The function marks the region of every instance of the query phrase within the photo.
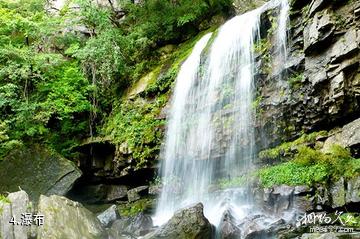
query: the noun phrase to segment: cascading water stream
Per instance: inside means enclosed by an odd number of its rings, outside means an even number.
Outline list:
[[[255,59],[253,51],[256,42],[260,37],[261,14],[268,8],[279,8],[279,27],[276,36],[276,46],[282,58],[286,57],[286,26],[289,6],[286,0],[273,0],[261,7],[240,16],[236,16],[227,22],[221,27],[216,35],[210,33],[204,36],[195,46],[191,54],[183,64],[177,78],[169,118],[165,147],[162,153],[164,159],[162,167],[163,187],[154,219],[155,224],[160,225],[168,221],[175,211],[196,202],[203,202],[205,216],[215,225],[219,224],[223,212],[230,209],[237,219],[246,216],[250,210],[254,210],[251,200],[247,197],[246,188],[211,192],[212,186],[220,179],[233,179],[238,178],[246,180],[245,175],[253,169],[252,161],[255,151],[254,114],[252,104],[254,97],[254,91]]]

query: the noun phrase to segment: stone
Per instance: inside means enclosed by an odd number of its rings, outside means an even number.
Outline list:
[[[343,36],[332,46],[330,55],[331,61],[331,63],[336,63],[342,60],[348,56],[349,55],[359,50],[359,48],[357,40],[357,35],[360,34],[360,31],[358,31],[354,29],[351,29],[346,32],[344,36]]]
[[[357,156],[356,152],[360,151],[359,149],[360,143],[360,118],[357,119],[349,123],[344,126],[337,132],[326,140],[322,149],[322,151],[326,153],[331,151],[331,146],[335,144],[339,145],[345,148],[349,148],[354,151],[355,156]]]
[[[38,239],[59,238],[81,238],[94,239],[99,238],[103,234],[104,230],[101,223],[92,212],[83,207],[80,203],[72,201],[62,196],[53,195],[48,197],[41,194],[39,201],[38,208],[38,214],[44,215],[45,221],[44,225],[38,227]]]
[[[306,233],[301,236],[301,239],[338,239],[339,237],[334,233]]]
[[[334,24],[332,20],[332,17],[328,10],[324,10],[326,11],[320,13],[320,12],[315,14],[310,23],[305,26],[304,31],[304,50],[307,55],[312,51],[316,49],[325,49],[323,48],[327,46],[323,44],[331,37],[333,37],[332,36],[334,32]]]
[[[6,200],[2,200],[1,202],[0,200],[0,238],[7,239],[14,239],[14,228],[13,224],[9,223],[10,219],[12,218],[11,207],[10,201]]]
[[[121,200],[126,198],[127,196],[127,187],[123,185],[110,185],[108,190],[106,200],[109,202],[117,200]]]
[[[344,206],[346,202],[345,199],[345,185],[344,178],[341,178],[340,180],[332,184],[329,191],[331,196],[332,202],[332,208],[336,208]]]
[[[235,220],[230,210],[226,210],[221,220],[219,228],[220,232],[220,238],[223,239],[233,239],[240,238],[241,234],[240,228],[236,226]]]
[[[138,200],[140,199],[142,195],[146,195],[148,192],[149,187],[147,186],[141,186],[130,190],[127,192],[128,200],[129,202],[133,202]]]
[[[215,231],[215,227],[206,219],[203,213],[203,206],[200,202],[198,204],[185,208],[176,212],[172,218],[164,225],[154,232],[148,235],[143,238],[150,239],[163,239],[167,238],[176,239],[209,239],[214,238]]]
[[[285,185],[282,185],[278,186],[274,186],[273,189],[271,197],[272,210],[273,209],[275,213],[281,213],[289,209],[290,209],[292,199],[292,195],[294,191],[294,187],[289,186]]]
[[[349,180],[348,180],[347,184],[346,199],[346,203],[356,203],[360,202],[360,177],[356,177]]]
[[[313,0],[310,5],[309,15],[311,16],[316,12],[322,8],[327,2],[329,0]]]
[[[21,191],[10,193],[7,197],[11,204],[11,213],[12,217],[8,218],[9,221],[13,216],[16,221],[21,221],[22,215],[24,213],[30,213],[29,210],[31,207],[28,194],[24,191],[21,190]],[[29,229],[30,227],[22,225],[14,225],[13,229],[14,231],[14,238],[17,239],[27,238],[28,233],[30,232]]]
[[[149,186],[149,195],[157,196],[161,194],[161,189],[162,189],[161,185],[153,185]]]
[[[142,236],[150,232],[153,227],[153,224],[152,219],[150,216],[146,215],[143,213],[136,214],[138,215],[127,217],[123,217],[119,219],[114,222],[111,228],[114,231],[122,232],[123,233],[132,234],[136,236]]]
[[[254,221],[252,220],[248,220],[250,221],[245,222],[241,227],[242,238],[246,239],[257,238],[266,238],[267,234],[267,233],[264,229],[264,228]]]
[[[59,195],[65,195],[71,188],[76,179],[80,177],[82,173],[72,162],[64,158],[58,154],[50,151],[39,145],[35,145],[31,148],[25,148],[17,149],[9,153],[4,159],[0,161],[0,193],[11,192],[18,191],[19,187],[28,192],[31,200],[37,200],[41,194],[48,195],[56,194]]]
[[[98,215],[97,217],[104,227],[107,227],[117,219],[121,217],[120,216],[117,209],[116,205],[113,205],[111,206],[103,212]]]

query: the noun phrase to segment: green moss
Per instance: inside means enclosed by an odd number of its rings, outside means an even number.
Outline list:
[[[310,144],[315,144],[316,138],[320,136],[326,136],[328,132],[324,131],[319,131],[321,132],[316,132],[309,134],[304,134],[299,138],[294,141],[290,142],[286,142],[274,148],[261,151],[259,154],[260,159],[281,160],[283,161],[289,159],[289,157],[294,156],[294,154],[300,146]]]
[[[0,194],[0,201],[4,203],[11,203],[9,199],[4,195]]]
[[[133,101],[126,101],[118,105],[113,111],[113,113],[109,118],[103,129],[103,134],[111,136],[113,142],[119,145],[126,142],[131,152],[136,164],[136,168],[141,168],[158,155],[163,134],[161,127],[163,127],[166,122],[162,119],[157,118],[168,99],[168,95],[164,94],[151,101],[148,101],[141,98],[137,98]]]
[[[360,175],[360,160],[352,158],[349,152],[340,146],[334,145],[332,148],[331,152],[326,154],[310,147],[302,146],[298,149],[298,152],[291,161],[274,166],[264,168],[259,170],[258,174],[261,184],[265,187],[284,184],[289,185],[303,185],[305,184],[310,186],[316,183],[320,183],[324,184],[329,182],[338,180],[340,177],[351,178]]]
[[[290,77],[288,81],[291,88],[291,89],[296,90],[300,88],[301,87],[301,83],[303,79],[304,78],[303,73],[297,73],[295,74],[294,74]]]
[[[152,207],[154,202],[152,199],[141,199],[132,203],[127,203],[122,205],[118,205],[118,209],[121,216],[133,216],[148,209]]]

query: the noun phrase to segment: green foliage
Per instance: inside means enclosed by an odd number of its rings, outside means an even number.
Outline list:
[[[359,228],[360,226],[360,217],[359,213],[343,213],[340,217],[342,222],[347,226],[350,227]]]
[[[328,176],[327,167],[324,165],[303,166],[293,162],[287,162],[282,164],[262,169],[259,171],[259,175],[261,183],[264,187],[270,187],[274,185],[279,185],[283,184],[290,185],[305,185],[303,184],[311,185],[318,182],[322,182],[326,180]]]
[[[309,134],[304,134],[300,137],[294,141],[290,142],[286,142],[274,148],[261,151],[259,154],[259,158],[261,159],[280,160],[286,160],[293,156],[294,156],[295,151],[296,152],[298,148],[304,145],[308,145],[315,144],[316,138],[320,136],[326,136],[328,132],[324,131],[319,131],[321,132],[316,132]]]
[[[119,19],[117,11],[109,6],[99,6],[95,0],[68,0],[58,14],[49,14],[45,9],[45,0],[0,0],[0,159],[12,149],[22,144],[38,142],[46,143],[65,156],[71,156],[72,149],[83,139],[100,133],[99,129],[106,128],[105,132],[113,136],[116,143],[126,142],[133,151],[133,157],[139,166],[155,156],[159,149],[161,134],[159,128],[163,126],[163,120],[156,119],[160,109],[165,103],[181,63],[191,51],[192,47],[198,38],[184,42],[199,33],[199,24],[217,14],[225,14],[231,6],[231,1],[227,0],[194,1],[186,0],[175,1],[157,0],[146,1],[142,4],[122,3],[121,9],[126,13],[126,18]],[[152,67],[168,64],[172,66],[153,82],[142,95],[146,100],[139,99],[134,102],[119,101],[126,88]],[[166,59],[161,58],[157,49],[168,43],[180,44],[179,50]],[[73,3],[80,7],[75,11],[70,7]]]
[[[290,77],[288,81],[291,88],[292,89],[296,90],[296,89],[300,88],[301,84],[301,83],[303,79],[304,78],[303,73],[298,73],[294,74]]]
[[[128,216],[133,216],[149,208],[153,205],[153,200],[149,199],[141,199],[132,203],[128,203],[124,205],[118,205],[118,208],[120,215],[125,217]]]
[[[38,0],[6,1],[2,0],[0,4],[0,110],[0,119],[3,137],[0,142],[0,157],[4,156],[8,151],[24,142],[30,141],[34,142],[39,141],[47,142],[66,154],[76,140],[82,137],[87,130],[88,126],[87,116],[90,109],[89,94],[92,90],[78,63],[64,56],[61,51],[71,45],[71,42],[77,41],[73,33],[59,34],[61,30],[65,28],[65,18],[58,16],[49,16],[44,10],[44,1]]]
[[[131,151],[137,167],[144,166],[148,160],[151,160],[155,158],[159,151],[162,137],[162,131],[160,130],[164,125],[164,120],[157,118],[162,108],[166,103],[168,96],[166,95],[162,95],[151,101],[147,101],[144,99],[138,98],[134,101],[126,101],[117,106],[104,127],[104,134],[110,135],[115,143],[120,144],[126,142],[129,149]]]
[[[288,185],[299,185],[306,184],[310,186],[316,183],[326,183],[329,181],[334,181],[339,179],[340,177],[351,178],[360,174],[360,160],[352,158],[349,152],[345,149],[337,145],[333,145],[330,152],[326,154],[306,146],[302,146],[298,149],[298,153],[295,155],[293,160],[291,161],[274,166],[261,169],[258,174],[261,182],[264,187],[269,187],[273,185],[287,184]]]
[[[0,194],[0,202],[9,203],[11,203],[9,199],[4,195]]]

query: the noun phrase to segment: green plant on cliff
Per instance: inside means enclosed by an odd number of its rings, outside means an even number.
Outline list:
[[[123,102],[116,106],[104,128],[104,134],[110,135],[115,143],[119,144],[126,142],[131,152],[133,157],[136,162],[136,166],[140,167],[147,163],[147,161],[155,158],[159,152],[162,135],[160,128],[164,126],[164,120],[157,118],[162,108],[167,101],[168,95],[162,95],[151,101],[140,98],[136,98],[134,102],[128,101]]]
[[[298,147],[298,153],[296,153],[291,161],[274,166],[266,167],[262,169],[257,173],[263,186],[268,187],[275,185],[287,184],[288,185],[301,185],[306,184],[311,186],[315,183],[325,183],[338,180],[340,177],[351,178],[360,174],[360,160],[352,158],[349,151],[337,145],[333,145],[331,148],[329,153],[324,153],[318,150],[305,146]]]
[[[295,140],[291,142],[285,142],[282,144],[274,148],[264,150],[259,153],[259,158],[261,159],[278,160],[285,161],[294,155],[298,148],[304,145],[311,145],[315,144],[316,138],[322,136],[326,136],[328,132],[324,131],[320,131],[318,132],[314,132],[310,134],[303,134],[302,136]]]

